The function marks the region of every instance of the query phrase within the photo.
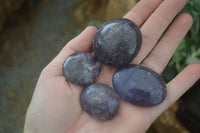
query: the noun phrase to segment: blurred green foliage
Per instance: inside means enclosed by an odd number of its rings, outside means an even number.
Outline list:
[[[88,27],[89,26],[99,27],[101,24],[101,22],[99,21],[91,21],[88,23]]]
[[[97,28],[101,25],[101,22],[99,21],[90,20],[86,26],[93,26]],[[76,28],[76,35],[77,35],[81,33],[83,29],[78,28],[77,30]]]
[[[186,66],[189,64],[194,63],[200,63],[200,1],[198,0],[188,0],[186,5],[182,11],[180,12],[185,12],[191,14],[193,18],[193,24],[190,30],[183,40],[172,58],[169,63],[166,69],[163,74],[164,78],[168,81],[170,80]]]
[[[147,133],[154,133],[150,130],[149,130],[147,131],[145,132]]]

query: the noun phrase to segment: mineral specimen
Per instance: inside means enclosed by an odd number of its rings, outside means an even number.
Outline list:
[[[84,110],[89,114],[95,118],[101,120],[108,120],[113,118],[118,113],[119,103],[118,97],[115,91],[110,87],[104,84],[100,83],[95,83],[97,84],[93,84],[85,88],[81,94],[81,104]]]
[[[93,41],[93,49],[94,53],[102,63],[106,64],[111,66],[118,67],[126,65],[132,61],[133,59],[137,54],[141,46],[142,38],[141,33],[137,25],[133,22],[127,19],[123,18],[116,18],[118,19],[114,19],[107,21],[97,29]]]
[[[91,84],[95,81],[98,76],[99,75],[101,66],[100,63],[94,55],[90,53],[84,52],[77,52],[79,53],[75,53],[69,56],[68,57],[65,61],[62,68],[64,76],[65,76],[67,80],[73,83],[78,85],[85,86]]]
[[[166,96],[166,86],[164,81],[162,77],[154,71],[144,66],[138,65],[128,65],[119,69],[114,73],[113,78],[113,86],[120,97],[125,100],[135,105],[142,106],[153,106],[159,104],[163,101]]]

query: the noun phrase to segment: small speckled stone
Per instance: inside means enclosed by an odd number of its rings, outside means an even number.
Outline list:
[[[114,19],[107,21],[98,28],[95,34],[93,42],[93,49],[94,53],[100,61],[101,62],[107,65],[113,66],[116,67],[120,67],[129,64],[137,54],[141,46],[142,40],[142,38],[140,30],[138,26],[133,22],[127,19],[123,18],[117,18],[119,19]]]
[[[165,99],[166,95],[166,87],[165,82],[161,76],[159,74],[152,70],[144,66],[138,65],[129,65],[121,68],[116,71],[113,76],[113,86],[120,97],[129,102],[135,105],[142,106],[153,106],[159,104]]]
[[[95,83],[97,84],[93,84],[85,88],[81,94],[81,104],[84,110],[93,117],[100,120],[107,120],[111,119],[118,114],[119,102],[118,97],[115,91],[110,87],[104,84],[100,83]]]
[[[63,69],[63,73],[67,80],[68,80],[73,83],[78,85],[85,86],[93,83],[97,78],[100,72],[101,65],[100,64],[100,63],[94,55],[90,53],[84,52],[77,52],[79,53],[75,53],[69,56],[68,57],[63,64],[62,71]]]

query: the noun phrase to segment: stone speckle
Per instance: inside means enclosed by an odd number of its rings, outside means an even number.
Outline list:
[[[95,83],[97,84],[93,84],[85,88],[81,94],[81,104],[84,110],[89,114],[95,118],[101,120],[107,120],[111,119],[118,114],[119,102],[118,97],[114,90],[110,87],[104,84],[100,83]]]
[[[107,21],[99,27],[95,35],[93,42],[93,47],[94,53],[102,63],[106,64],[111,66],[118,67],[126,65],[132,61],[133,59],[137,54],[141,46],[142,40],[141,32],[140,31],[137,25],[133,22],[127,19],[123,18],[117,18],[119,19],[114,19]]]
[[[153,106],[159,104],[163,101],[166,96],[166,86],[164,81],[162,77],[154,71],[144,66],[136,65],[129,65],[121,68],[116,71],[113,77],[113,85],[116,91],[120,97],[129,102],[135,105],[144,106]]]
[[[79,52],[71,55],[66,59],[63,65],[63,73],[67,80],[68,80],[73,83],[78,85],[85,86],[91,84],[95,81],[98,76],[99,75],[101,66],[100,63],[94,55],[90,53],[84,52]]]

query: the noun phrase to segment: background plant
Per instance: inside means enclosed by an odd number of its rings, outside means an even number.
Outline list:
[[[194,63],[200,63],[200,1],[198,0],[188,0],[186,5],[182,11],[182,12],[186,12],[192,15],[193,19],[193,24],[190,30],[186,36],[183,40],[172,58],[169,63],[166,69],[163,74],[164,78],[168,81],[170,80],[186,66],[189,64]]]

